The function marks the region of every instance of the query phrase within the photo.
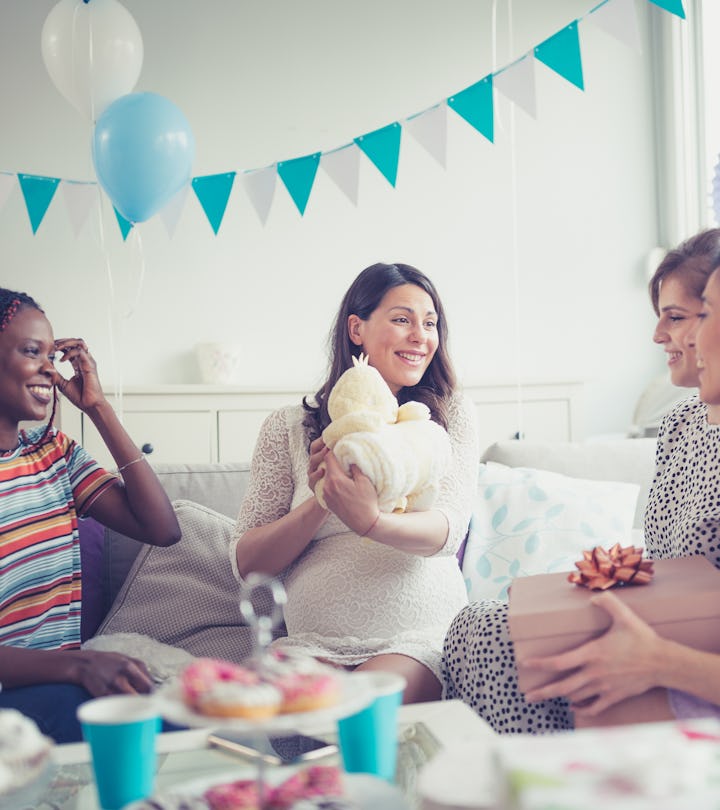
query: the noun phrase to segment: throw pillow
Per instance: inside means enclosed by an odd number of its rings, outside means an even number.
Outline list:
[[[103,593],[102,561],[104,534],[104,526],[90,517],[78,519],[82,580],[81,638],[83,642],[95,634],[105,615]]]
[[[252,629],[245,625],[240,614],[239,599],[240,586],[233,575],[229,555],[229,548],[235,523],[233,519],[193,502],[180,500],[173,503],[183,537],[176,545],[166,548],[147,546],[142,547],[105,621],[98,634],[137,633],[185,650],[193,655],[214,657],[240,662],[251,652],[253,643]],[[256,608],[257,612],[269,613],[269,606],[258,601]]]
[[[626,546],[636,541],[631,532],[639,486],[635,484],[574,478],[542,470],[507,466],[490,462],[480,467],[477,499],[462,568],[470,600],[493,599],[506,600],[512,579],[520,576],[576,569],[574,563],[582,557],[582,551],[598,545],[608,547],[618,542]]]

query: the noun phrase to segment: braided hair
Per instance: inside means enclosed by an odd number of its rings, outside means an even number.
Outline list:
[[[24,308],[32,308],[44,314],[44,311],[32,297],[23,292],[18,292],[0,286],[0,333],[4,331],[18,311]],[[53,385],[53,402],[51,414],[43,434],[33,447],[41,445],[44,441],[52,428],[57,408],[57,389]]]

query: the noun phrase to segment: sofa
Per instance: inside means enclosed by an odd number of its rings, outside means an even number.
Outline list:
[[[239,614],[240,586],[233,575],[228,550],[234,523],[249,478],[249,463],[210,464],[159,464],[154,467],[176,510],[183,534],[181,541],[170,549],[148,546],[100,526],[90,519],[80,520],[83,567],[83,637],[90,645],[104,638],[109,646],[128,637],[146,636],[194,655],[210,655],[241,661],[251,649],[254,635]],[[556,570],[570,570],[584,548],[616,542],[642,544],[642,517],[654,469],[655,438],[642,438],[584,442],[546,443],[512,439],[486,447],[479,460],[479,483],[473,517],[459,562],[465,576],[469,599],[507,598],[507,587],[514,577]],[[282,624],[274,632],[282,635]]]

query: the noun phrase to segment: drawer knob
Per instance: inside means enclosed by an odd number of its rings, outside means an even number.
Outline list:
[[[153,453],[154,449],[153,445],[150,443],[144,443],[141,448],[141,452],[146,455],[148,455]]]

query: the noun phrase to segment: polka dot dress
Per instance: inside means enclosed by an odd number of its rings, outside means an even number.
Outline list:
[[[707,423],[707,406],[694,397],[675,407],[664,419],[659,433],[655,475],[645,515],[645,537],[648,556],[658,559],[697,555],[705,555],[716,567],[720,568],[720,426]]]
[[[677,406],[665,417],[659,432],[655,475],[649,496],[645,519],[645,542],[648,556],[657,559],[703,554],[720,569],[720,425],[707,424],[707,407],[695,397]],[[526,702],[518,687],[514,653],[507,622],[507,603],[486,600],[468,605],[455,617],[446,637],[443,656],[444,699],[461,699],[468,704],[499,733],[543,733],[573,728],[572,716],[566,700],[558,699],[532,704]]]
[[[444,699],[461,699],[468,704],[499,733],[541,733],[572,728],[572,717],[566,700],[558,699],[531,704],[526,702],[518,686],[514,653],[507,623],[507,603],[491,600],[482,600],[468,605],[455,617],[446,637],[443,658]]]

